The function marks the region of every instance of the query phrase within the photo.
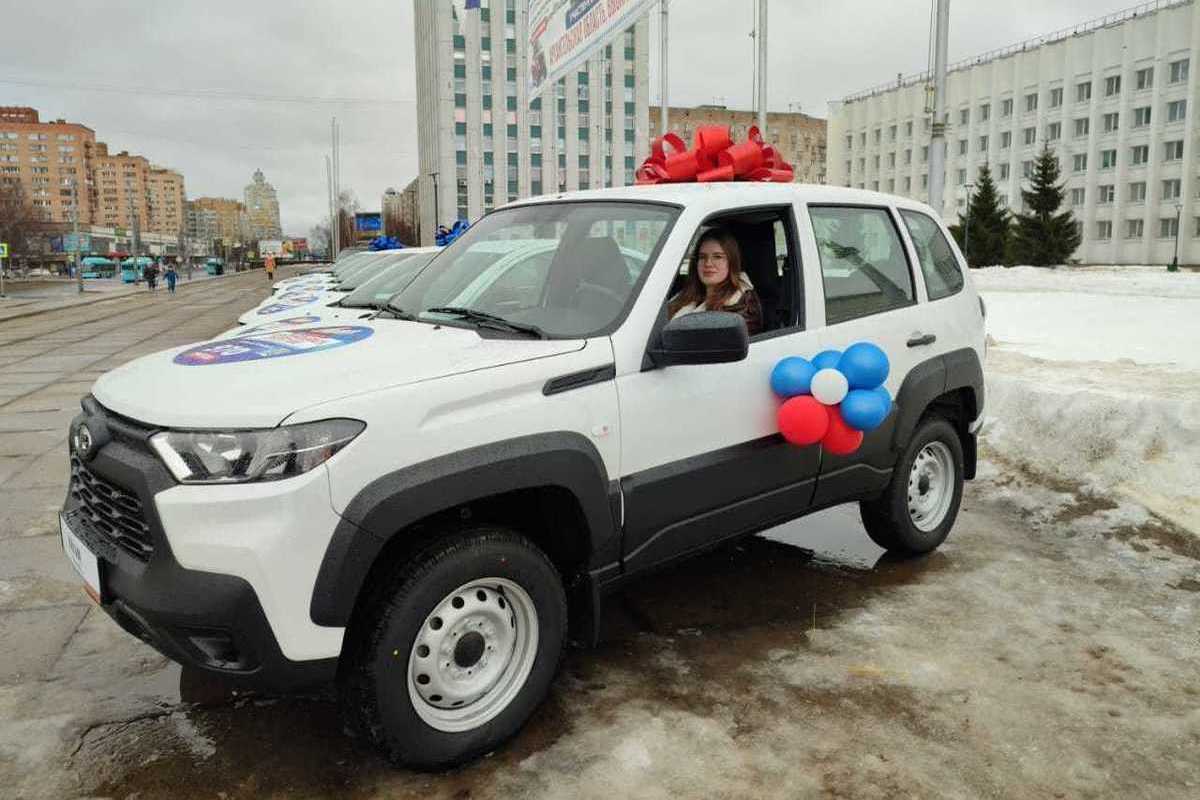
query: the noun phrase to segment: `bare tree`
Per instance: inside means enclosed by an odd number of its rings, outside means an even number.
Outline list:
[[[333,255],[329,253],[330,247],[330,227],[328,223],[320,223],[310,228],[308,240],[309,252],[319,252],[326,253],[330,258]]]
[[[343,190],[339,198],[339,243],[343,249],[353,245],[356,239],[356,233],[354,229],[354,221],[355,215],[359,210],[359,205],[356,195],[350,190]]]
[[[27,253],[31,241],[37,227],[32,207],[25,195],[22,183],[16,182],[0,181],[0,242],[6,242],[9,246],[10,255]]]

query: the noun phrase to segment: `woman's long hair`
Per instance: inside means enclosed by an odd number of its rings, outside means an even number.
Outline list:
[[[739,247],[735,238],[729,231],[723,228],[712,228],[704,233],[697,242],[690,259],[688,276],[683,288],[676,297],[671,300],[668,307],[669,317],[688,305],[703,305],[706,310],[721,310],[729,299],[742,289],[742,271]],[[728,268],[728,274],[725,281],[716,288],[710,300],[708,294],[708,289],[701,281],[698,262],[700,249],[707,241],[715,241],[720,245],[726,256]]]

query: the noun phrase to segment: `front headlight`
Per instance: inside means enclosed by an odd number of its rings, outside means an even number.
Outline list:
[[[151,437],[150,442],[166,466],[179,482],[210,484],[278,480],[302,474],[320,465],[344,447],[365,429],[365,422],[349,419],[332,419],[263,430],[229,431],[164,431]]]

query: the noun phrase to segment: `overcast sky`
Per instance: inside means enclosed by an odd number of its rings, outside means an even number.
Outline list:
[[[62,117],[91,126],[115,150],[127,149],[184,172],[188,196],[240,196],[254,169],[261,168],[278,190],[285,233],[304,235],[326,212],[324,155],[328,151],[329,119],[335,113],[342,122],[343,186],[354,190],[364,208],[377,211],[384,188],[402,188],[414,177],[417,165],[413,44],[413,0],[286,0],[40,0],[6,6],[0,26],[0,105],[32,105],[47,119]],[[768,103],[776,111],[794,103],[810,114],[827,116],[827,101],[926,67],[930,0],[770,0]],[[720,102],[739,108],[751,108],[753,45],[749,37],[755,0],[672,0],[670,63],[672,105]],[[1128,7],[1131,0],[954,0],[951,7],[951,61]],[[652,102],[658,101],[658,13],[652,18]],[[371,104],[274,100],[280,97],[379,99]],[[179,96],[197,90],[208,97]]]

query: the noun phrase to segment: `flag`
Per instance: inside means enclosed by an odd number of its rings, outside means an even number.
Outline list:
[[[461,18],[465,10],[480,10],[480,0],[451,0],[451,2],[456,18]]]

